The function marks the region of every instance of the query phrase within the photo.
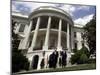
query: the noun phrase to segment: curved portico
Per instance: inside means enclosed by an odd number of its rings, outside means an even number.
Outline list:
[[[34,55],[39,55],[38,67],[36,68],[40,69],[40,64],[42,57],[44,57],[45,57],[46,60],[45,61],[49,58],[48,57],[51,53],[52,52],[53,52],[56,48],[58,52],[63,50],[67,50],[67,52],[71,52],[73,40],[71,39],[73,36],[72,27],[73,29],[73,22],[69,14],[66,12],[60,9],[53,7],[41,7],[37,9],[28,16],[30,17],[28,17],[30,22],[28,26],[27,33],[25,33],[25,39],[23,41],[23,48],[21,49],[26,49],[27,51],[27,56],[29,59],[31,64],[32,64],[32,60]],[[44,50],[45,51],[45,55],[43,56],[43,54]],[[69,60],[70,55],[66,58]],[[45,66],[45,68],[47,64],[45,63],[46,64]]]

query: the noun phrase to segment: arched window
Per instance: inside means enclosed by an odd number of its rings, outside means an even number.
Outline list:
[[[37,69],[38,65],[39,56],[38,55],[34,55],[36,56],[33,56],[32,64],[32,68],[35,69]]]

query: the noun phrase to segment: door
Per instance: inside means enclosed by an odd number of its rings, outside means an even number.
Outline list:
[[[32,66],[33,69],[37,69],[39,57],[40,56],[36,55],[33,57]]]

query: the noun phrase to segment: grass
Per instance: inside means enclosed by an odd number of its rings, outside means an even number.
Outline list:
[[[21,72],[16,73],[18,74],[23,74],[36,73],[40,73],[53,72],[57,72],[68,71],[72,71],[83,70],[87,70],[96,69],[96,64],[83,64],[81,65],[73,66],[69,67],[61,68],[52,69],[54,68],[50,69],[46,69],[38,70],[33,70]]]

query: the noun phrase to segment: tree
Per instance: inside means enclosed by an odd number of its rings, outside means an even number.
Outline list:
[[[71,60],[72,65],[73,64],[77,63],[75,64],[82,64],[86,63],[89,58],[89,53],[88,49],[84,46],[79,50],[76,50],[78,51],[74,53],[76,54],[72,55]]]
[[[89,21],[91,22],[88,22],[84,27],[84,31],[85,29],[84,34],[84,38],[86,39],[87,43],[88,46],[90,50],[90,54],[92,54],[96,52],[96,17],[95,14],[92,20]]]
[[[90,54],[88,49],[84,46],[80,49],[82,53],[82,54],[86,54],[86,55],[89,59]]]
[[[88,58],[86,54],[82,54],[80,57],[78,64],[84,64],[88,62]]]
[[[21,52],[21,50],[18,50],[19,43],[18,36],[18,35],[14,33],[14,27],[16,22],[13,22],[12,20],[12,41],[11,39],[12,43],[12,72],[17,72],[21,70],[25,70],[23,69],[28,70],[29,68],[29,63],[27,57],[26,59],[26,55],[25,57]]]

